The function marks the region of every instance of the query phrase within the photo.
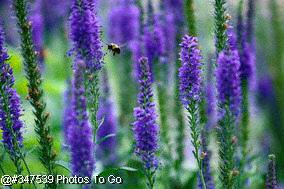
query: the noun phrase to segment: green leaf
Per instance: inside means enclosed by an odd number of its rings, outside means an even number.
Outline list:
[[[70,163],[62,160],[57,160],[59,161],[55,161],[55,165],[59,166],[63,168],[69,172],[71,173],[72,172],[70,167]]]
[[[97,175],[104,176],[102,177],[107,176],[108,176],[112,174],[116,173],[120,171],[124,171],[135,172],[139,170],[136,169],[131,167],[123,166],[122,167],[114,168],[110,168],[106,169]]]
[[[109,138],[114,137],[117,135],[113,133],[111,134],[109,134],[100,139],[101,140],[96,141],[97,146],[98,145],[103,142]]]

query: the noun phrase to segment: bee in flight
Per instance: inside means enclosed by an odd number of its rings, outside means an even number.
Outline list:
[[[108,44],[107,45],[107,49],[113,53],[113,56],[117,55],[115,54],[120,54],[121,52],[121,48],[118,44],[112,43]]]
[[[113,56],[114,56],[118,54],[118,56],[121,52],[121,49],[125,46],[127,45],[119,45],[115,43],[107,43],[103,42],[106,44],[107,48],[108,51],[112,52]]]

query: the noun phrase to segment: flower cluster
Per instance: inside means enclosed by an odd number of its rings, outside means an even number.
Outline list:
[[[152,102],[153,94],[151,87],[152,83],[150,70],[147,58],[142,57],[139,62],[140,62],[139,80],[138,79],[139,87],[138,102],[137,101],[138,106],[134,110],[135,121],[133,124],[133,129],[136,141],[136,154],[141,158],[144,163],[146,169],[156,169],[158,165],[158,161],[155,155],[158,148],[158,125],[156,124],[156,120],[157,116],[155,110],[155,104]]]
[[[131,42],[137,38],[139,34],[139,10],[134,4],[133,0],[120,0],[119,2],[119,6],[114,7],[110,10],[109,19],[109,36],[111,40],[117,43],[123,44]]]
[[[241,94],[240,80],[240,76],[239,72],[240,64],[238,53],[236,50],[231,51],[227,50],[222,52],[221,52],[218,57],[217,64],[218,64],[216,74],[217,84],[218,98],[220,106],[225,107],[227,104],[230,108],[230,109],[235,116],[238,116],[240,112]]]
[[[194,101],[200,101],[201,85],[201,58],[200,51],[198,47],[198,40],[196,37],[192,37],[187,35],[185,35],[182,42],[180,46],[181,46],[180,59],[182,63],[182,65],[179,70],[179,82],[180,98],[184,106],[186,107],[191,103]]]
[[[22,135],[23,124],[20,119],[21,115],[20,98],[16,91],[12,88],[14,84],[14,79],[13,72],[10,66],[6,62],[9,57],[4,46],[4,33],[1,27],[0,29],[0,82],[1,86],[0,91],[0,127],[3,132],[3,142],[5,146],[12,158],[16,156],[18,151],[17,149],[21,147],[23,138]]]
[[[97,18],[95,13],[94,6],[93,2],[86,0],[79,0],[81,1],[74,0],[71,9],[70,26],[71,24],[71,38],[73,42],[73,47],[72,51],[75,52],[76,56],[82,59],[86,62],[86,69],[91,72],[96,71],[101,69],[102,65],[103,52],[101,50],[100,31]]]
[[[70,147],[71,155],[72,171],[73,175],[82,176],[86,176],[91,177],[94,166],[93,150],[94,146],[92,129],[88,120],[87,105],[85,96],[84,81],[85,63],[81,60],[77,60],[75,64],[74,77],[72,89],[72,109],[73,113],[72,124],[70,125],[69,138]]]

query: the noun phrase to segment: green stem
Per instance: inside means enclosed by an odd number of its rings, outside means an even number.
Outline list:
[[[219,145],[219,156],[220,160],[219,165],[219,177],[221,184],[222,188],[231,189],[233,189],[234,185],[235,176],[237,176],[237,172],[235,169],[234,155],[235,153],[236,138],[234,135],[235,119],[231,112],[230,113],[230,108],[226,105],[224,105],[224,115],[220,121],[219,120],[219,125],[217,129],[217,133]]]
[[[93,127],[93,140],[95,144],[96,142],[96,134],[99,127],[99,122],[98,124],[97,116],[99,105],[99,95],[100,97],[99,88],[99,71],[94,72],[96,73],[90,73],[88,72],[85,77],[85,87],[87,99],[87,106],[89,114],[90,121]]]
[[[145,170],[145,175],[147,179],[147,185],[148,189],[153,189],[154,188],[155,180],[155,171],[152,171],[148,169]]]
[[[194,0],[185,0],[185,12],[187,24],[188,30],[190,36],[196,36],[197,34],[196,29],[196,25],[194,13]]]
[[[205,189],[207,188],[206,185],[202,169],[202,160],[200,156],[200,152],[199,151],[201,146],[200,135],[200,130],[198,111],[198,105],[195,101],[193,102],[192,102],[188,105],[187,110],[189,114],[188,117],[189,124],[191,131],[190,136],[191,134],[191,142],[194,148],[194,150],[192,151],[195,158],[197,162],[200,176],[203,187]]]

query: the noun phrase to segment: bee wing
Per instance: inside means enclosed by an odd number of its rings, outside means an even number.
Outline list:
[[[120,48],[125,48],[127,45],[127,43],[123,43],[125,44],[120,45]]]

